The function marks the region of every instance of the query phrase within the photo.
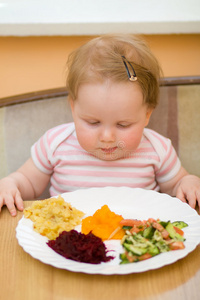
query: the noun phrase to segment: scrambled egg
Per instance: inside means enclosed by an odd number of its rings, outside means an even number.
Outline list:
[[[84,215],[82,211],[75,209],[77,208],[72,207],[70,203],[65,202],[63,198],[60,196],[57,198],[51,198],[44,200],[35,201],[30,208],[26,208],[24,211],[24,217],[32,220],[34,224],[33,225],[34,230],[42,235],[47,237],[48,239],[52,240],[59,236],[60,233],[64,231],[69,231],[73,229],[78,225],[81,224],[81,220]]]

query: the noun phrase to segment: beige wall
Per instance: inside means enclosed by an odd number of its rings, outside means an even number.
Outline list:
[[[18,94],[47,89],[64,86],[65,84],[65,77],[64,73],[65,65],[69,52],[93,37],[76,36],[78,37],[54,37],[0,37],[0,98]],[[194,34],[192,35],[151,35],[145,36],[152,50],[160,61],[165,76],[177,76],[200,75],[200,34]]]

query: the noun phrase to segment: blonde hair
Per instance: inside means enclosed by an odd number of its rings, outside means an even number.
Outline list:
[[[115,82],[129,82],[129,80],[122,56],[124,56],[134,69],[138,80],[134,82],[130,82],[130,84],[134,84],[137,82],[140,86],[144,97],[144,101],[150,108],[155,108],[158,102],[159,88],[159,80],[162,72],[157,60],[145,42],[139,37],[131,35],[111,34],[98,37],[91,40],[74,51],[70,54],[67,63],[68,72],[67,77],[67,86],[70,98],[75,101],[80,84],[102,82],[109,79]]]

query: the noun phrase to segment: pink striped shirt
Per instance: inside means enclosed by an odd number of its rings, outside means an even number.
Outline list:
[[[74,123],[70,123],[57,126],[49,130],[32,146],[31,150],[32,158],[38,169],[47,174],[52,174],[51,179],[50,194],[52,196],[63,193],[85,188],[110,186],[117,187],[124,186],[133,188],[137,187],[159,191],[159,183],[165,182],[171,179],[177,174],[180,169],[181,164],[174,149],[171,144],[171,141],[152,130],[144,128],[142,139],[138,148],[132,155],[126,158],[113,161],[104,161],[97,158],[87,152],[79,145],[75,130]]]

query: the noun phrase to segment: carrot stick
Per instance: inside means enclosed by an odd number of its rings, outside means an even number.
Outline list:
[[[139,225],[143,225],[144,223],[143,221],[135,219],[124,219],[122,220],[118,223],[122,226],[132,226],[132,228],[135,224],[137,226]]]
[[[107,240],[113,239],[112,238],[119,230],[121,230],[121,226],[118,226],[110,235]]]

